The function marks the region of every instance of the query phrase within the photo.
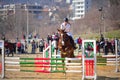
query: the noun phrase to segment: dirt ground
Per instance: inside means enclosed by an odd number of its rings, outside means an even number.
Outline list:
[[[63,73],[41,73],[27,72],[16,72],[18,71],[11,72],[7,72],[6,70],[5,75],[6,73],[5,78],[4,80],[81,80],[82,76],[82,74],[80,73],[67,73],[66,75]],[[115,70],[115,66],[98,66],[97,64],[97,80],[120,80],[120,72],[117,72],[116,74]],[[30,56],[35,57],[41,57],[41,54],[35,54],[31,55],[25,54],[23,55],[16,55],[14,56],[28,57],[32,57]],[[1,80],[3,80],[2,78]],[[120,67],[119,68],[120,70]]]
[[[41,73],[27,72],[6,72],[6,74],[5,79],[14,80],[81,80],[81,75],[83,74],[77,73],[69,73],[65,75],[66,74],[60,73]],[[116,73],[115,71],[115,67],[113,66],[97,66],[97,80],[120,80],[120,72]]]

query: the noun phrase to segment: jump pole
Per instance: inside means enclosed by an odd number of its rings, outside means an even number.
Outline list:
[[[97,79],[97,75],[96,72],[97,74],[96,65],[96,41],[94,40],[83,40],[82,43],[82,61],[83,71],[83,75],[82,80],[87,79],[92,79],[96,80]],[[92,49],[90,50],[87,49],[88,44],[91,45]]]
[[[52,49],[51,51],[52,45],[50,44],[52,44],[50,40],[49,42],[49,46],[46,47],[43,51],[43,58],[51,58],[51,53]],[[42,61],[45,62],[45,60]],[[48,69],[51,70],[51,68]],[[51,59],[50,62],[51,64]],[[44,67],[44,64],[43,65]],[[44,68],[43,67],[43,69],[44,69]]]
[[[5,72],[5,68],[4,65],[5,67],[4,61],[5,57],[4,50],[4,41],[2,40],[0,40],[0,47],[2,50],[2,73],[1,78],[3,79],[5,75],[5,73],[4,70]]]
[[[116,59],[116,68],[115,72],[119,72],[119,71],[118,65],[119,67],[118,63],[119,64],[118,60],[120,56],[118,56],[118,42],[119,41],[115,40],[115,47]]]
[[[43,58],[51,58],[53,57],[54,54],[56,59],[56,50],[54,50],[54,53],[52,50],[53,46],[56,47],[56,42],[54,40],[53,42],[49,41],[49,46],[45,49],[43,51]],[[50,60],[50,64],[52,61],[53,60]],[[45,62],[44,59],[43,62]],[[51,67],[50,70],[52,69]],[[46,55],[46,53],[47,53],[47,54]],[[47,56],[48,54],[48,57]]]

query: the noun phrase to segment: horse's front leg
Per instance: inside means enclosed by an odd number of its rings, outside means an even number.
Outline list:
[[[64,56],[63,52],[61,52],[61,58],[65,58],[65,54]],[[62,63],[64,63],[64,60],[62,60]],[[64,64],[63,65],[64,67]]]
[[[9,57],[10,51],[10,49],[7,49],[7,57]]]
[[[7,53],[7,57],[9,57],[9,54],[11,53]]]

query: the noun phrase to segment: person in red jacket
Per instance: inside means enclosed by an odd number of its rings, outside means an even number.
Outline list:
[[[17,45],[17,49],[18,53],[21,53],[21,43],[22,42],[18,41],[16,47]]]
[[[80,50],[82,45],[82,40],[80,36],[77,40],[77,42],[79,46],[79,50]]]

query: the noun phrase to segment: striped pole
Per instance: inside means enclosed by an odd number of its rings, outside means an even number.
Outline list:
[[[66,64],[62,62],[62,60],[66,60],[63,58],[26,58],[12,57],[5,57],[5,62],[6,66],[5,70],[8,71],[17,71],[30,72],[34,72],[49,73],[56,73],[63,72],[61,73],[65,72],[65,66],[62,66]],[[60,60],[61,62],[50,62],[52,60],[58,60],[56,61]],[[26,70],[27,67],[33,67],[33,70],[32,70],[28,68],[30,70]],[[43,60],[47,60],[48,62],[42,62]],[[49,68],[55,68],[55,70],[53,69],[49,70]],[[12,68],[14,66],[17,68]],[[62,68],[60,70],[57,68]],[[8,65],[9,67],[10,68],[7,67]],[[42,69],[43,68],[45,69]]]
[[[82,57],[83,61],[82,59],[83,69],[83,75],[82,80],[86,79],[85,78],[89,79],[93,79],[96,80],[97,76],[96,75],[96,41],[94,40],[83,40],[82,43]],[[84,65],[85,63],[85,67]]]
[[[86,73],[86,76],[94,76],[94,60],[85,60],[85,64],[86,70],[85,69]]]
[[[2,63],[0,63],[0,75],[2,71]]]
[[[119,41],[115,40],[115,48],[116,60],[116,70],[114,71],[119,72],[118,63],[119,65],[118,58],[119,60],[118,53],[118,42]]]
[[[91,60],[91,68],[92,72],[91,70],[91,76],[94,76],[94,60]]]
[[[74,73],[78,72],[76,73],[82,73],[83,72],[82,69],[82,64],[80,63],[82,59],[80,58],[65,58],[66,62],[65,60],[66,63],[65,64],[67,69],[66,72],[69,73],[67,72],[71,73],[76,72]],[[71,61],[70,63],[68,62]],[[75,62],[76,60],[77,62]],[[80,62],[78,62],[78,61],[79,61]]]
[[[2,51],[2,73],[1,78],[4,78],[5,74],[5,70],[4,57],[5,57],[4,50],[4,41],[2,40],[0,40],[0,48],[2,49],[1,53]]]
[[[27,65],[33,65],[32,67],[36,67],[36,70],[33,70],[31,72],[43,72],[43,73],[50,73],[51,72],[53,73],[53,72],[65,72],[64,68],[66,67],[62,65],[65,65],[65,63],[62,62],[62,60],[66,60],[64,58],[20,58],[20,60],[21,62],[20,63],[22,67],[31,67]],[[47,60],[48,62],[41,62],[42,60]],[[41,60],[41,61],[38,62],[36,62],[36,60]],[[62,68],[62,70],[58,70],[58,68]],[[54,62],[60,60],[61,62]],[[23,62],[24,60],[26,60],[26,62]],[[35,60],[34,62],[30,60]],[[22,70],[22,71],[26,71],[26,70]],[[50,62],[52,60],[53,62]],[[27,71],[30,71],[30,70],[27,70]],[[53,61],[54,59],[55,61]],[[42,70],[41,68],[43,68]],[[49,68],[51,68],[50,70]],[[36,64],[34,65],[34,64]],[[56,69],[54,70],[54,69]],[[31,62],[30,61],[31,61]]]

